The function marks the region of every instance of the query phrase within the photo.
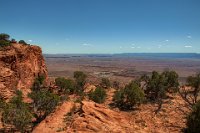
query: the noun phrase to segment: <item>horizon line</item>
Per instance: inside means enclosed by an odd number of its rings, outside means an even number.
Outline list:
[[[97,54],[104,55],[108,55],[123,54],[200,54],[200,53],[196,52],[166,52],[162,53],[156,52],[145,52],[135,53],[125,52],[123,53],[42,53],[45,55],[64,55],[62,54],[67,55],[93,55]]]

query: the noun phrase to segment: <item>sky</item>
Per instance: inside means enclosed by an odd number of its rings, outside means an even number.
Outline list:
[[[102,54],[125,53],[200,53],[200,0],[0,0],[0,33],[6,33],[16,40],[24,40],[29,43],[38,45],[42,47],[43,53],[50,54],[61,54],[82,53],[93,54],[98,53]]]

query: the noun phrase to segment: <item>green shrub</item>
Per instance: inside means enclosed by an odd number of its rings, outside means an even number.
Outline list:
[[[124,89],[120,89],[122,90],[118,90],[114,93],[113,100],[115,105],[120,108],[123,108],[125,104],[125,98]]]
[[[149,81],[148,79],[147,84],[145,92],[146,93],[148,98],[152,100],[157,100],[159,98],[164,98],[166,95],[166,88],[163,75],[162,75],[155,71],[153,71],[151,77],[149,77]]]
[[[15,126],[15,128],[21,132],[25,132],[30,131],[30,129],[32,125],[32,119],[33,117],[27,105],[27,104],[22,101],[22,93],[21,91],[17,91],[16,94],[17,95],[13,97],[9,103],[7,103],[3,109],[2,118],[3,123],[6,124],[10,124]]]
[[[8,34],[2,33],[0,35],[0,47],[9,46],[11,44],[9,40],[10,36]]]
[[[97,87],[94,91],[89,93],[89,99],[92,100],[97,103],[103,103],[104,102],[107,95],[106,96],[106,92],[105,89],[101,88],[102,87]]]
[[[132,82],[125,86],[125,88],[120,90],[116,91],[114,95],[113,100],[116,106],[122,109],[130,109],[136,105],[138,105],[145,101],[145,96],[143,91],[137,83],[133,81],[134,82]]]
[[[187,86],[193,87],[192,88],[190,93],[192,94],[194,101],[193,99],[194,104],[193,102],[194,105],[196,103],[198,99],[197,100],[198,96],[198,95],[200,91],[200,73],[198,73],[194,76],[189,76],[187,79]]]
[[[187,126],[186,132],[189,133],[200,133],[200,102],[199,100],[193,108],[193,111],[188,115],[187,120],[187,124],[186,122]]]
[[[10,42],[12,43],[16,43],[17,41],[16,40],[12,38]]]
[[[36,77],[31,89],[34,91],[36,91],[42,88],[43,85],[45,80],[45,76],[43,75],[38,76],[37,79]]]
[[[154,101],[159,99],[166,98],[166,92],[177,92],[178,90],[179,83],[178,80],[178,74],[174,71],[164,71],[164,72],[160,74],[158,72],[154,71],[153,71],[151,76],[146,76],[146,75],[141,77],[141,81],[144,81],[145,83],[145,92],[147,96],[147,98]]]
[[[55,79],[55,84],[59,87],[59,91],[64,94],[68,94],[69,93],[73,94],[75,91],[75,85],[74,81],[70,79],[66,79],[63,77],[59,77]]]
[[[86,82],[87,75],[85,74],[81,71],[76,71],[74,72],[74,76],[76,83],[76,88],[78,93],[79,93],[83,92],[84,86]]]
[[[54,111],[54,110],[58,104],[60,100],[59,96],[55,94],[50,92],[50,91],[45,88],[44,89],[40,89],[36,91],[32,91],[28,96],[34,101],[32,103],[33,111],[37,119],[39,119],[39,121],[43,120],[47,115]]]
[[[10,35],[3,33],[1,33],[0,36],[0,40],[4,40],[9,41]]]
[[[24,40],[20,40],[19,43],[22,44],[27,45],[27,44]]]
[[[179,78],[178,74],[174,71],[165,71],[161,74],[164,76],[164,80],[166,80],[164,82],[167,89],[167,91],[176,92],[178,91],[179,83],[178,78]]]
[[[101,81],[100,85],[102,86],[100,87],[107,88],[111,87],[111,84],[109,79],[107,78],[102,78]]]

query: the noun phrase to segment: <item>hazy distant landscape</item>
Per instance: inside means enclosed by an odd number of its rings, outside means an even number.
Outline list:
[[[200,133],[200,0],[58,0],[0,0],[0,81],[0,133]]]
[[[148,74],[155,70],[160,72],[167,69],[174,70],[178,73],[180,77],[180,81],[184,81],[187,76],[193,75],[200,71],[200,54],[190,53],[184,54],[186,53],[169,53],[171,54],[163,53],[164,54],[158,53],[138,53],[132,54],[81,54],[80,55],[76,54],[60,54],[56,55],[50,54],[46,54],[45,57],[50,78],[51,77],[57,77],[59,76],[72,77],[74,71],[81,70],[85,72],[89,75],[89,80],[94,82],[98,79],[102,77],[108,77],[112,80],[117,80],[121,82],[126,83],[135,78],[144,74]]]

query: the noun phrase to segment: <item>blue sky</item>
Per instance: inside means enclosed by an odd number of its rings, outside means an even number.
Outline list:
[[[179,52],[183,53],[191,52],[200,53],[200,0],[0,0],[0,32],[9,34],[14,38],[18,40],[23,39],[29,43],[36,44],[42,47],[44,53],[124,53],[162,53]]]

